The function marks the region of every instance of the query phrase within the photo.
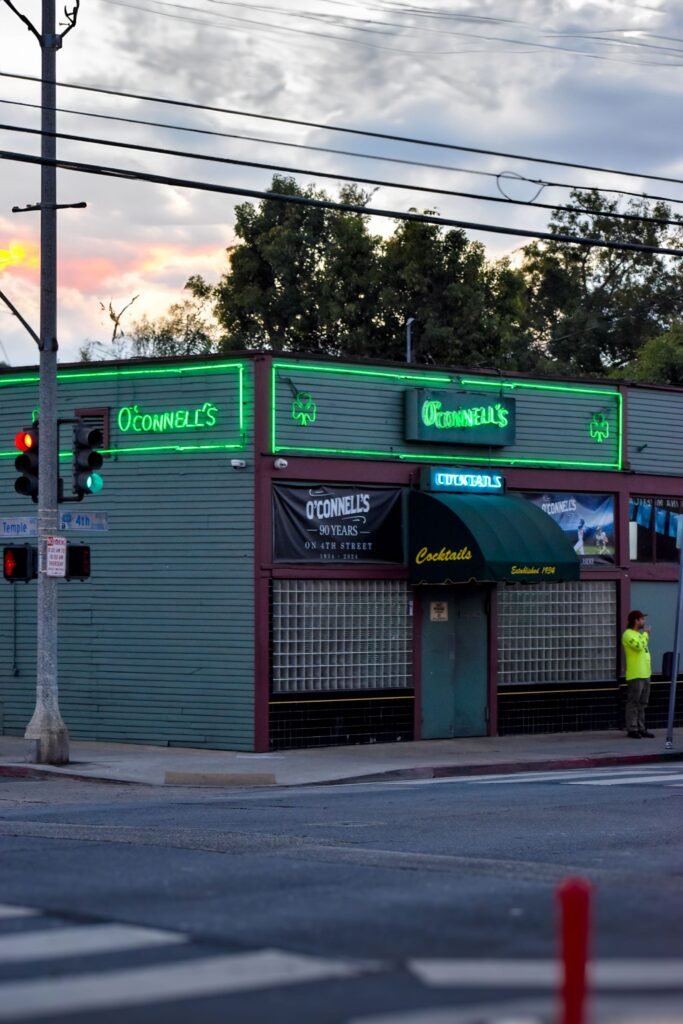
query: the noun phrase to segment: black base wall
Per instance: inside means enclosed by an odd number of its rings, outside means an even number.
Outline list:
[[[498,735],[562,732],[597,731],[613,729],[624,730],[626,687],[623,683],[613,688],[595,687],[578,688],[574,687],[539,688],[539,693],[500,688],[498,698]],[[652,685],[649,705],[646,717],[650,729],[665,729],[667,724],[670,682],[654,680]],[[683,679],[677,685],[674,726],[683,726]]]
[[[270,704],[270,746],[272,750],[407,741],[414,739],[414,700],[411,692],[393,691],[391,696],[350,693],[322,698],[317,693],[308,698],[298,694],[294,700],[290,697],[281,700],[273,699]]]

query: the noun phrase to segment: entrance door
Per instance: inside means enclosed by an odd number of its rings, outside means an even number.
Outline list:
[[[422,691],[422,737],[426,739],[487,735],[488,675],[488,604],[489,588],[481,585],[459,587],[418,588],[418,595],[422,602],[422,646],[421,669]]]

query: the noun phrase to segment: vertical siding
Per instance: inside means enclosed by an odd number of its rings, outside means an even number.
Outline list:
[[[59,381],[60,416],[72,415],[75,408],[108,406],[111,410],[111,451],[103,465],[105,491],[78,504],[64,504],[61,509],[72,513],[106,511],[110,524],[108,533],[69,533],[69,540],[89,542],[92,552],[92,579],[60,583],[59,674],[61,711],[72,737],[249,750],[253,745],[253,526],[252,374],[248,364],[244,374],[244,436],[239,433],[237,373],[215,371],[209,362],[206,373],[169,376],[92,375],[85,382],[69,372]],[[0,685],[6,733],[22,734],[33,708],[35,688],[35,584],[13,586],[4,582],[0,590]],[[220,410],[216,431],[175,431],[160,436],[144,431],[134,436],[117,429],[117,409],[138,402],[141,409],[157,411],[199,407],[208,400]],[[36,398],[26,384],[0,388],[0,449],[6,451]],[[0,516],[35,514],[36,506],[13,492],[13,458],[0,458]],[[245,458],[247,469],[232,469],[231,458]],[[168,445],[176,446],[177,451],[131,451]],[[68,459],[62,461],[62,476],[68,476]]]

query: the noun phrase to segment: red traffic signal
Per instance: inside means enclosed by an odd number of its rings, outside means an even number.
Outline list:
[[[15,458],[15,468],[20,474],[15,483],[15,489],[17,493],[31,497],[33,501],[37,503],[38,489],[39,434],[38,427],[34,426],[20,431],[15,438],[15,445],[21,453]]]
[[[28,582],[37,577],[37,550],[27,543],[23,545],[8,546],[3,548],[3,577],[10,582]]]
[[[19,432],[15,438],[15,445],[21,452],[27,452],[37,448],[38,444],[38,431],[32,428],[28,428]]]

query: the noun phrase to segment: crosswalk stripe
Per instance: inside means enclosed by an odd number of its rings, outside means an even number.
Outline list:
[[[116,952],[188,942],[186,935],[141,927],[113,924],[96,924],[57,928],[40,931],[0,936],[0,963],[15,963],[25,961],[53,959],[70,956]]]
[[[483,776],[471,777],[460,780],[467,783],[479,783],[500,785],[529,784],[537,782],[558,782],[577,781],[599,777],[608,777],[618,784],[621,779],[627,779],[635,770],[631,767],[618,770],[599,768],[601,769],[574,769],[542,773],[536,773],[510,774],[498,776]],[[667,778],[679,775],[675,771],[664,772],[660,769],[656,773],[658,777]],[[649,775],[641,769],[639,773],[643,778],[654,778],[655,774]]]
[[[416,959],[408,962],[409,969],[425,984],[435,987],[498,987],[535,988],[557,987],[562,977],[559,960],[540,960],[491,959],[479,960],[457,959]],[[683,990],[683,960],[665,959],[598,960],[588,966],[590,983],[600,989],[627,989],[631,990],[662,989]]]
[[[39,915],[40,911],[33,908],[4,904],[0,904],[0,920],[24,917]]]
[[[227,955],[158,966],[101,972],[56,978],[34,978],[18,982],[0,983],[0,1021],[16,1021],[39,1017],[67,1016],[73,1013],[168,1002],[196,997],[205,997],[336,978],[348,978],[379,968],[371,962],[326,959],[293,954],[273,949],[251,953]]]
[[[639,775],[627,778],[601,779],[565,780],[566,784],[571,785],[612,786],[618,785],[621,786],[664,782],[675,783],[679,783],[683,781],[683,774],[666,773],[668,774],[661,774]]]

